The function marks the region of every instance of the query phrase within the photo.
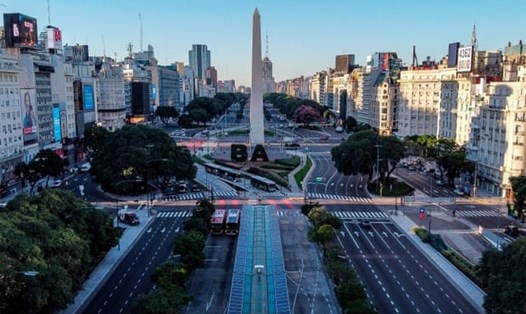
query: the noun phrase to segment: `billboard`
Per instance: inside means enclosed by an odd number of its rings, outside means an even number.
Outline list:
[[[62,49],[62,37],[60,29],[55,27],[49,26],[48,25],[47,32],[47,49],[53,49],[57,50],[58,49]]]
[[[38,122],[36,114],[36,89],[20,89],[21,103],[21,113],[23,117],[22,122],[23,120],[22,127],[23,131],[24,143],[27,144],[35,143],[37,140]]]
[[[94,109],[94,102],[93,85],[87,85],[87,84],[83,86],[83,98],[84,110],[87,111],[93,111]]]
[[[37,19],[18,13],[11,13],[9,14],[4,14],[4,28],[5,34],[6,46],[11,48],[14,47],[22,47],[31,48],[36,46],[38,42],[37,39]]]
[[[467,47],[463,47],[458,49],[457,68],[457,72],[471,72],[472,66],[472,54],[473,50],[471,46]]]
[[[60,112],[60,106],[57,102],[56,104],[53,104],[53,111],[52,109],[53,117],[53,126],[54,140],[59,143],[62,139],[61,123]]]

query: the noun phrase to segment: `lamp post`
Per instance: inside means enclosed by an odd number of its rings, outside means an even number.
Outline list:
[[[498,213],[497,220],[497,250],[500,250],[501,248],[500,239],[501,241],[500,232],[500,215],[501,217],[500,210],[500,200],[497,209],[497,215]]]
[[[377,178],[377,190],[380,190],[380,173],[379,162],[380,160],[379,155],[379,151],[382,146],[383,148],[383,145],[380,145],[378,144],[374,146],[376,148],[377,152],[376,164]]]
[[[145,171],[146,177],[146,183],[147,203],[147,215],[150,216],[151,214],[151,209],[153,201],[150,194],[149,179],[149,165],[153,162],[162,161],[164,162],[168,160],[165,158],[159,158],[157,159],[149,159],[146,163],[146,167]],[[149,144],[144,147],[148,150],[148,155],[150,155],[151,151],[151,150],[154,146],[153,144]]]

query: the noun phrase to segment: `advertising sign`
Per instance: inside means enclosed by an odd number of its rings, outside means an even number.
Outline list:
[[[94,110],[94,102],[93,85],[84,85],[83,88],[83,96],[84,110],[86,111],[90,111]]]
[[[55,27],[48,27],[47,30],[47,48],[50,49],[62,49],[62,37],[60,29],[59,29]]]
[[[18,13],[12,13],[10,14],[4,14],[4,25],[6,45],[8,47],[32,47],[36,46],[38,42],[37,39],[37,19]]]
[[[471,72],[472,66],[472,53],[473,51],[471,46],[467,47],[458,48],[457,68],[457,72]]]
[[[23,117],[22,122],[23,133],[24,139],[24,143],[28,144],[36,142],[37,138],[38,122],[36,114],[36,93],[35,89],[20,89],[21,105],[21,113]]]
[[[60,108],[59,104],[54,104],[53,107],[53,126],[54,138],[56,142],[57,142],[61,141],[62,137],[61,127],[60,112]]]

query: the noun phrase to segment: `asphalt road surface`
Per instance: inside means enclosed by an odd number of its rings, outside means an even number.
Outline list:
[[[477,313],[476,309],[467,300],[427,258],[417,249],[398,227],[388,221],[380,220],[376,221],[372,220],[369,227],[363,226],[360,219],[345,220],[342,232],[337,236],[346,253],[349,262],[354,268],[366,288],[369,299],[381,313]],[[366,207],[362,206],[347,205],[345,209],[337,206],[337,210],[360,211],[380,211],[373,206]]]

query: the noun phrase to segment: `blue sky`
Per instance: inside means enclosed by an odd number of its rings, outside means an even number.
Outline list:
[[[517,44],[520,39],[526,40],[526,20],[522,17],[526,9],[526,0],[443,0],[439,1],[399,0],[332,0],[328,1],[300,0],[128,0],[49,0],[52,25],[62,29],[64,44],[90,44],[90,54],[103,55],[102,35],[104,35],[107,56],[113,56],[117,53],[118,60],[125,56],[127,44],[132,41],[135,51],[139,51],[139,11],[143,18],[143,49],[149,44],[154,46],[156,56],[161,65],[179,61],[188,62],[188,50],[196,43],[206,44],[211,51],[212,64],[217,68],[219,79],[235,79],[237,85],[248,85],[250,78],[252,12],[257,6],[262,16],[262,42],[267,32],[269,41],[269,55],[274,65],[274,77],[279,81],[303,75],[308,76],[327,67],[334,67],[336,54],[356,54],[357,63],[364,64],[367,55],[380,51],[396,51],[406,64],[410,63],[411,49],[415,44],[419,61],[424,60],[426,56],[438,60],[447,54],[448,43],[457,41],[469,45],[473,24],[476,23],[479,50],[502,50],[507,43]],[[5,13],[18,12],[37,18],[39,30],[48,24],[47,0],[0,0],[0,12]]]

